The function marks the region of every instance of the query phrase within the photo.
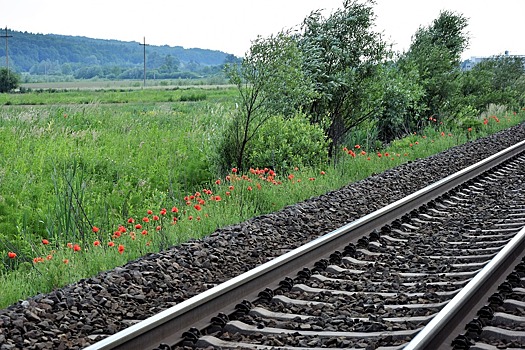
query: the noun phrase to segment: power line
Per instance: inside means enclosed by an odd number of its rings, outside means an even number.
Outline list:
[[[5,34],[1,36],[0,37],[1,38],[5,38],[6,46],[6,60],[7,76],[8,82],[9,80],[9,69],[8,52],[8,38],[13,36],[12,35],[8,35],[7,25],[5,28]]]
[[[138,44],[144,47],[144,77],[143,88],[145,88],[146,84],[146,49],[147,43],[146,45],[145,36],[144,39],[144,43],[142,44],[140,43]]]

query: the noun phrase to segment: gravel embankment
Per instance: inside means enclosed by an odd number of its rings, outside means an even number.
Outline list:
[[[220,229],[207,238],[192,241],[158,254],[150,254],[125,265],[44,295],[37,296],[0,311],[0,350],[17,349],[80,349],[178,303],[330,231],[384,206],[505,148],[525,139],[525,126],[521,125],[486,138],[457,147],[431,157],[406,164],[348,186],[285,208],[278,212],[253,218],[245,222]]]

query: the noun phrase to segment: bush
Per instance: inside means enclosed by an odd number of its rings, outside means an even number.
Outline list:
[[[249,167],[271,167],[276,170],[283,171],[295,167],[314,166],[326,163],[328,158],[328,143],[325,138],[323,130],[317,125],[310,124],[306,117],[302,114],[298,114],[288,120],[278,116],[271,117],[268,121],[261,126],[258,132],[255,136],[249,143],[246,152],[246,159]]]
[[[0,93],[10,92],[10,91],[14,90],[19,87],[20,78],[17,74],[12,71],[7,69],[8,68],[1,68],[0,71]]]

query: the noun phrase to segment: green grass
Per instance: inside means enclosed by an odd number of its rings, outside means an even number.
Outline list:
[[[387,149],[367,150],[350,145],[340,151],[341,160],[336,167],[328,166],[322,169],[298,169],[289,174],[277,174],[274,178],[267,172],[216,174],[214,168],[214,148],[223,129],[223,123],[234,108],[231,89],[192,90],[116,92],[60,93],[17,95],[0,95],[6,101],[16,99],[25,106],[8,105],[0,108],[0,259],[4,266],[0,270],[0,307],[5,307],[19,300],[60,287],[122,264],[150,252],[155,252],[189,239],[203,237],[217,229],[327,192],[406,162],[440,152],[448,148],[517,124],[525,118],[525,112],[499,117],[499,123],[493,118],[478,131],[456,130],[452,131],[429,125],[422,135],[415,135],[393,142]],[[68,103],[87,96],[100,102],[82,104]],[[41,106],[26,106],[31,99],[49,104]],[[16,258],[10,259],[7,252],[17,253]],[[80,251],[72,249],[76,243]],[[166,101],[170,96],[174,102]]]
[[[66,90],[46,89],[39,92],[20,94],[0,94],[0,106],[5,105],[67,105],[90,104],[143,103],[149,104],[162,102],[199,101],[206,99],[213,101],[217,99],[230,99],[236,90],[229,86],[218,85],[199,88],[185,87],[176,87],[169,89],[108,89],[86,90],[81,89],[75,90]]]

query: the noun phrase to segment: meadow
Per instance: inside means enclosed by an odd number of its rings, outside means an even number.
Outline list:
[[[227,87],[207,88],[121,90],[59,91],[53,90],[23,94],[0,94],[0,255],[0,285],[0,308],[27,297],[52,290],[115,267],[149,253],[163,250],[192,238],[204,237],[217,229],[330,191],[409,161],[430,155],[522,122],[525,118],[525,111],[495,111],[480,117],[482,128],[458,130],[428,120],[424,133],[413,134],[377,149],[358,141],[340,147],[337,154],[339,161],[320,168],[291,169],[288,173],[275,173],[272,169],[254,168],[242,173],[237,168],[218,174],[215,146],[235,108],[235,90]]]

